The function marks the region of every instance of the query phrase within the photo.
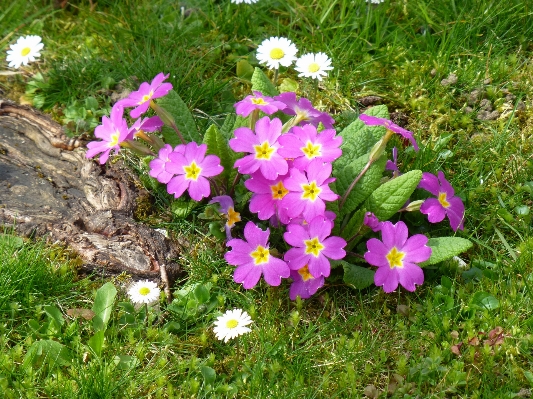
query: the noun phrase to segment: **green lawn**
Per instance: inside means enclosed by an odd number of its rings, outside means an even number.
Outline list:
[[[0,0],[0,49],[4,54],[20,35],[41,35],[45,44],[40,61],[22,68],[20,74],[0,74],[0,96],[32,104],[67,126],[71,134],[91,133],[110,109],[112,96],[164,72],[195,118],[201,133],[213,123],[220,127],[236,102],[250,94],[252,67],[259,67],[272,79],[274,74],[256,60],[256,47],[269,36],[288,37],[301,52],[325,52],[335,67],[320,84],[299,77],[294,68],[280,68],[278,83],[297,85],[297,94],[310,96],[318,108],[333,115],[339,133],[371,103],[386,105],[394,121],[414,132],[422,151],[400,151],[399,166],[402,171],[417,169],[433,173],[442,170],[466,205],[465,228],[454,235],[471,241],[474,246],[460,256],[462,262],[443,262],[425,269],[425,282],[413,294],[402,289],[388,295],[374,285],[359,291],[344,283],[339,268],[312,299],[290,301],[288,282],[272,288],[263,282],[250,291],[233,282],[233,270],[224,259],[224,242],[212,235],[201,217],[206,201],[183,218],[164,207],[170,202],[165,190],[154,190],[155,211],[142,222],[167,228],[174,237],[183,236],[191,243],[191,251],[178,259],[188,272],[188,278],[173,287],[174,303],[135,309],[126,297],[127,275],[113,280],[117,297],[100,289],[107,281],[76,279],[76,261],[60,248],[0,237],[0,392],[7,398],[377,398],[527,398],[533,388],[533,273],[532,207],[533,203],[533,6],[524,0],[388,0],[376,6],[361,0],[259,1],[255,4],[232,4],[228,1],[194,0],[184,3],[166,0],[99,0],[92,11],[88,0],[72,1],[65,9],[52,7],[51,0]],[[233,307],[245,309],[253,318],[252,331],[226,344],[215,339],[212,329],[216,316]],[[101,327],[81,317],[70,317],[68,310],[98,308],[97,302],[111,300],[109,318]],[[140,159],[120,152],[120,156],[142,174],[147,165]],[[430,228],[434,236],[453,235],[447,220]],[[0,71],[13,71],[1,56]],[[423,234],[428,224],[418,224]]]

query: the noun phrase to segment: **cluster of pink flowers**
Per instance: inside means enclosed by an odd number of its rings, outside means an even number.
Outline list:
[[[245,154],[233,164],[244,178],[244,185],[252,194],[248,208],[260,220],[282,230],[287,249],[282,255],[269,245],[270,229],[264,230],[250,220],[244,226],[244,239],[232,237],[231,230],[242,218],[234,208],[233,199],[227,195],[216,195],[209,203],[218,205],[218,210],[226,220],[225,227],[229,251],[224,255],[228,264],[235,266],[234,281],[249,289],[255,287],[262,276],[269,285],[278,286],[283,279],[291,278],[290,299],[309,298],[323,285],[331,270],[331,260],[340,260],[346,256],[346,242],[343,238],[331,235],[336,215],[326,209],[326,203],[340,198],[328,185],[336,180],[332,176],[332,163],[341,156],[342,137],[336,135],[331,116],[314,108],[309,100],[296,97],[296,93],[284,93],[272,98],[256,91],[235,105],[237,115],[249,118],[250,126],[237,128],[228,146],[235,152]],[[150,133],[159,129],[164,124],[159,117],[141,118],[150,108],[159,109],[152,101],[165,95],[172,89],[172,85],[164,81],[169,77],[160,72],[151,83],[146,82],[112,108],[110,117],[103,117],[102,124],[95,129],[95,136],[101,140],[88,143],[87,159],[100,153],[100,163],[104,165],[112,151],[118,152],[123,146],[155,156],[149,165],[149,175],[166,185],[167,192],[179,199],[186,191],[193,200],[200,201],[211,196],[211,179],[224,171],[218,156],[206,155],[207,145],[190,142],[173,147]],[[424,281],[423,270],[416,264],[428,260],[431,255],[427,237],[419,234],[409,237],[406,223],[381,221],[368,212],[363,223],[382,236],[382,241],[375,238],[368,240],[364,258],[371,265],[378,267],[374,281],[388,293],[401,285],[411,292]],[[425,172],[419,186],[436,196],[423,202],[419,209],[432,223],[441,222],[447,215],[453,230],[463,229],[464,205],[440,171],[438,177]],[[412,133],[385,119],[361,115],[364,124],[385,126],[387,133],[376,148],[381,151],[391,134],[396,133],[409,140],[417,151],[418,146]],[[386,169],[393,171],[393,178],[400,175],[396,147]],[[129,127],[123,115],[126,107],[131,107],[130,117],[138,119]],[[271,116],[280,112],[291,117],[285,124],[277,117]],[[149,144],[151,149],[140,143],[139,138]]]

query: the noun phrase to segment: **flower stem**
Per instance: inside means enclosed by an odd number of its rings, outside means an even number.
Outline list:
[[[353,189],[357,183],[362,177],[370,167],[372,165],[373,161],[374,160],[370,159],[363,169],[350,185],[347,190],[343,197],[342,197],[339,205],[339,209],[342,208],[350,193]]]
[[[235,177],[228,195],[231,197],[233,197],[235,189],[236,186],[240,179],[241,175],[240,173],[237,173]]]
[[[277,81],[279,72],[279,68],[276,68],[274,74],[273,82],[276,87],[277,85]]]
[[[240,341],[237,339],[235,355],[234,364],[232,372],[232,376],[237,370],[237,368],[240,356]]]

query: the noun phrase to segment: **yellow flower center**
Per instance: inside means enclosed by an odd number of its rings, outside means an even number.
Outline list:
[[[251,255],[254,260],[255,265],[258,265],[269,262],[269,257],[270,255],[268,249],[265,248],[260,245],[259,245],[254,252],[251,253]]]
[[[307,141],[306,145],[300,149],[304,152],[304,153],[308,159],[313,159],[313,158],[321,156],[321,145],[319,144],[314,144],[310,141]]]
[[[268,103],[263,100],[265,99],[261,98],[255,98],[255,97],[251,99],[251,102],[256,105],[267,105]]]
[[[240,213],[235,211],[233,207],[229,207],[228,209],[227,216],[228,220],[226,224],[227,224],[228,227],[232,227],[235,223],[241,221]]]
[[[285,53],[284,52],[281,48],[273,48],[270,53],[270,57],[275,60],[278,60],[284,57]]]
[[[31,48],[30,47],[27,47],[23,48],[21,52],[21,56],[26,56],[31,52]]]
[[[302,199],[306,199],[314,202],[319,195],[322,190],[318,187],[315,181],[313,181],[309,184],[303,184],[301,187],[303,188]]]
[[[153,94],[153,90],[150,91],[150,92],[142,97],[141,101],[136,104],[140,105],[150,100],[151,100],[152,97],[154,93]]]
[[[255,154],[256,159],[261,159],[270,160],[272,154],[274,153],[275,149],[274,147],[271,147],[267,141],[266,141],[259,145],[255,145],[254,148],[256,152],[256,156]]]
[[[187,179],[196,181],[200,175],[200,174],[202,170],[193,160],[189,166],[184,166],[183,168],[185,172],[185,178]]]
[[[237,327],[239,323],[238,322],[237,320],[233,319],[226,321],[226,327],[230,329],[233,329]]]
[[[388,253],[386,256],[387,261],[388,260],[390,268],[392,269],[396,267],[398,267],[403,268],[403,261],[402,261],[405,256],[405,252],[398,251],[396,247],[393,247]]]
[[[110,136],[111,141],[110,139],[108,146],[111,147],[113,147],[117,145],[118,145],[119,137],[120,134],[117,130],[115,133]]]
[[[143,296],[145,296],[149,294],[150,292],[150,288],[146,287],[141,287],[139,290],[139,294]]]
[[[272,191],[272,198],[276,200],[280,200],[289,192],[284,186],[282,182],[281,181],[276,184],[277,185],[270,186],[270,187]]]
[[[311,63],[308,67],[308,71],[312,73],[314,73],[320,70],[320,66],[316,63]]]
[[[308,265],[305,265],[305,266],[298,270],[298,272],[301,276],[304,282],[310,279],[314,279],[314,278],[310,273],[308,269]]]
[[[304,240],[304,243],[306,247],[305,250],[305,254],[313,254],[317,258],[320,253],[323,248],[324,250],[324,246],[318,239],[318,237],[316,237],[310,240]]]
[[[444,208],[448,208],[450,205],[451,204],[447,201],[447,197],[446,193],[440,192],[438,198],[438,200],[440,203]]]

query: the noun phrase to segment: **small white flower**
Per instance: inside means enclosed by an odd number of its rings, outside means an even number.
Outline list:
[[[231,339],[251,331],[251,329],[247,327],[252,321],[248,313],[240,309],[234,309],[227,311],[215,321],[215,326],[213,330],[217,339],[227,342]]]
[[[367,0],[367,3],[376,4],[380,4],[384,2],[386,0]]]
[[[144,281],[139,281],[133,284],[128,290],[128,294],[132,302],[138,304],[142,304],[144,303],[149,304],[158,300],[160,295],[160,290],[157,285],[157,284],[151,281],[146,280]]]
[[[33,62],[36,58],[40,57],[40,50],[45,46],[41,41],[41,36],[30,35],[28,36],[19,38],[16,43],[10,46],[11,49],[7,51],[7,56],[6,61],[9,62],[8,66],[18,69],[22,64],[27,66],[29,62]]]
[[[238,4],[244,3],[248,4],[252,4],[257,2],[259,0],[231,0],[231,3]]]
[[[288,39],[280,37],[271,37],[271,38],[264,40],[259,46],[257,50],[257,58],[261,64],[267,64],[268,68],[278,69],[280,65],[287,67],[291,65],[296,58],[297,49],[295,45]]]
[[[324,53],[319,52],[315,54],[311,53],[306,54],[301,57],[296,61],[296,65],[295,69],[301,73],[297,76],[309,77],[317,79],[321,81],[323,76],[327,76],[327,71],[333,69],[330,58]]]

